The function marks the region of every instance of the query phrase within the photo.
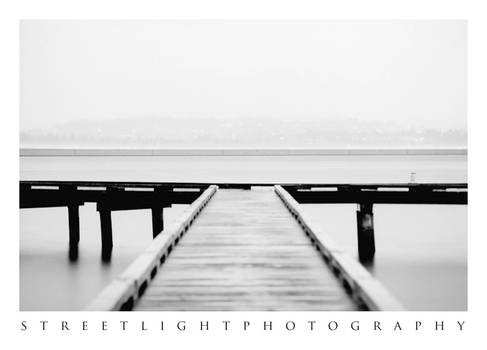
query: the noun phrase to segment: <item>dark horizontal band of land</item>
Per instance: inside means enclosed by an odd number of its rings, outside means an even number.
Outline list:
[[[245,148],[237,149],[120,149],[84,148],[80,149],[68,148],[20,148],[20,157],[81,156],[333,156],[356,155],[373,155],[377,156],[392,155],[468,155],[467,148],[431,148],[425,149],[406,148],[384,149],[375,148],[365,149],[358,149],[354,148],[346,149],[334,149],[330,148],[324,149],[252,149]]]

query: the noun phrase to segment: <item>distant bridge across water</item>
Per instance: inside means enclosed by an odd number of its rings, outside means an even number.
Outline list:
[[[265,149],[239,148],[202,148],[194,149],[186,148],[178,149],[150,148],[140,149],[98,148],[30,148],[24,147],[19,150],[20,157],[43,157],[64,156],[68,157],[75,156],[183,156],[348,156],[389,156],[393,155],[408,156],[466,156],[469,151],[465,148],[391,148],[387,149],[375,148],[307,148],[298,149],[270,148]]]
[[[373,203],[405,204],[467,204],[467,183],[354,184],[246,183],[191,183],[20,181],[20,208],[67,207],[69,219],[69,260],[78,259],[79,227],[79,207],[87,202],[95,202],[100,216],[101,228],[101,259],[108,263],[111,259],[113,244],[111,212],[116,210],[151,209],[152,215],[153,241],[142,254],[91,303],[89,310],[353,310],[402,310],[401,305],[363,266],[373,262],[375,251]],[[354,260],[302,211],[299,203],[358,203],[357,226],[359,261]],[[162,211],[173,204],[190,204],[189,208],[169,227],[164,226]]]

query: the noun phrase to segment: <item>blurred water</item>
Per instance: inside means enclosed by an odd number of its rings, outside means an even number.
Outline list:
[[[312,182],[333,183],[408,182],[413,171],[417,182],[467,182],[467,158],[463,156],[221,156],[78,157],[21,157],[20,162],[20,179],[25,180],[142,181],[247,182]],[[77,263],[69,264],[67,257],[68,231],[67,208],[22,209],[20,215],[20,310],[80,310],[136,257],[152,239],[150,210],[121,211],[113,213],[114,246],[112,263],[106,266],[100,262],[100,232],[98,215],[93,204],[88,204],[80,208],[80,257]],[[374,214],[376,237],[376,260],[371,272],[391,290],[409,310],[467,310],[467,206],[450,205],[374,205]],[[306,210],[320,221],[324,228],[356,257],[356,232],[355,205],[328,205],[305,205]],[[177,206],[164,211],[166,225],[183,211],[185,206]]]

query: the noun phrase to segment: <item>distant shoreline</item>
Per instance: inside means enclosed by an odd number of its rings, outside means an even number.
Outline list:
[[[438,149],[409,149],[405,148],[391,149],[103,149],[99,148],[87,149],[59,148],[20,148],[19,153],[20,157],[42,157],[65,156],[332,156],[355,155],[442,155],[468,155],[468,150],[464,148]]]

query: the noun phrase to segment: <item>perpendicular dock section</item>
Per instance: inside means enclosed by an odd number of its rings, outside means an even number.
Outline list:
[[[80,237],[79,207],[88,202],[96,203],[100,218],[101,236],[101,257],[103,262],[110,263],[113,247],[113,238],[111,212],[121,210],[130,210],[151,209],[152,215],[152,226],[154,239],[164,229],[163,214],[164,208],[171,207],[172,204],[189,204],[196,200],[202,191],[208,188],[208,184],[147,183],[139,182],[126,183],[122,182],[80,182],[58,181],[20,181],[20,208],[67,207],[69,220],[69,260],[75,263],[78,259],[78,248]]]
[[[276,193],[281,199],[285,205],[301,226],[306,234],[315,245],[335,274],[340,279],[343,286],[351,295],[357,304],[363,306],[367,309],[373,311],[402,311],[404,309],[400,302],[356,260],[351,257],[348,253],[338,246],[331,236],[327,234],[307,215],[303,211],[299,204],[282,186],[277,185],[274,187]]]
[[[218,189],[216,185],[212,185],[207,188],[171,226],[159,234],[135,261],[129,267],[101,292],[87,308],[90,311],[128,311],[132,309],[137,299],[141,297],[150,282],[156,275],[160,266],[164,263],[167,257],[195,219],[200,213]]]

